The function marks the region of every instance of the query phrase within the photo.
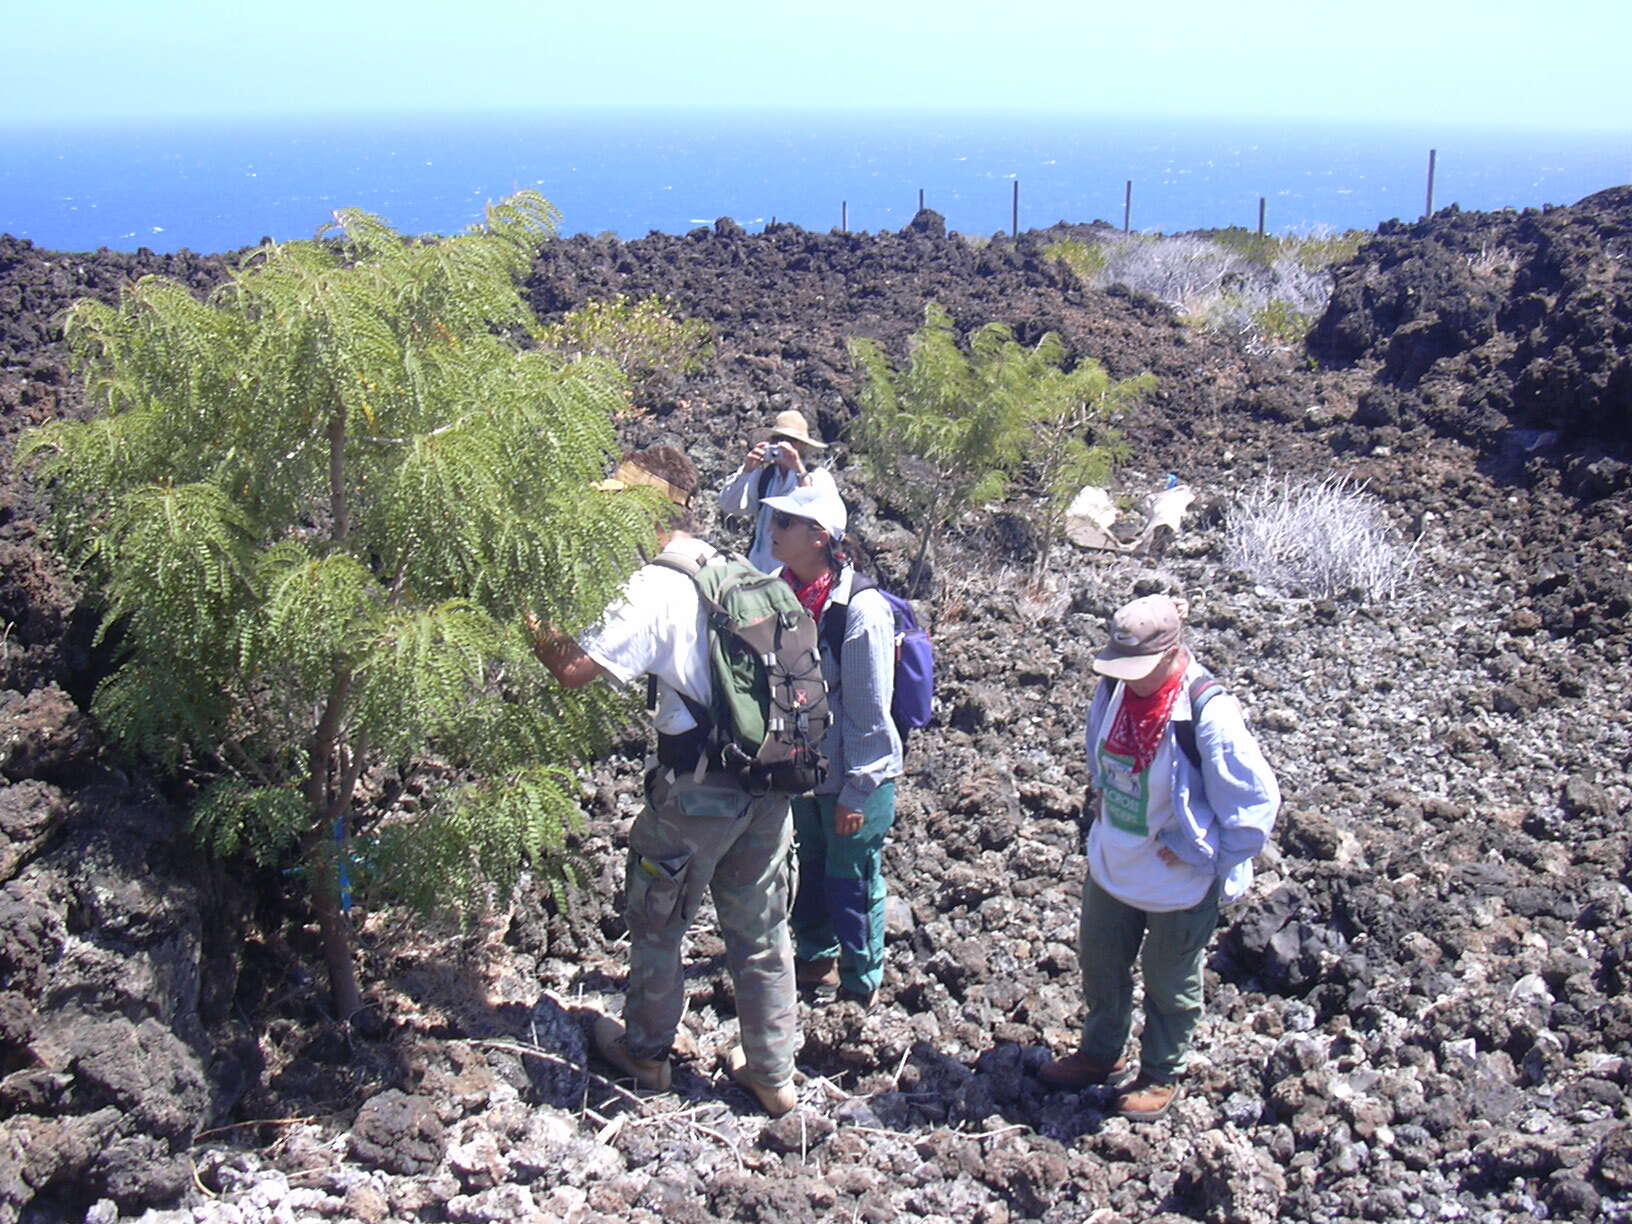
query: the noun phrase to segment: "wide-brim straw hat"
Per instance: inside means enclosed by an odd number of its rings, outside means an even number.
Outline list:
[[[778,414],[774,420],[771,431],[773,437],[782,437],[819,449],[827,449],[827,444],[811,436],[806,419],[799,410],[786,410]]]

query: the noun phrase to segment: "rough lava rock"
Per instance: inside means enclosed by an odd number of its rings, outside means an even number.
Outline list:
[[[1456,213],[1381,229],[1345,270],[1303,361],[1250,355],[1135,293],[1086,291],[1043,253],[1058,236],[1095,237],[1093,225],[969,241],[924,211],[900,234],[749,233],[734,222],[628,242],[578,236],[543,248],[525,288],[546,318],[598,296],[662,294],[714,327],[715,360],[623,426],[626,443],[676,442],[718,483],[777,409],[801,406],[830,442],[858,537],[898,583],[911,556],[911,526],[844,450],[857,392],[844,341],[868,334],[898,355],[932,299],[965,327],[1000,318],[1028,343],[1049,329],[1120,376],[1153,370],[1160,390],[1123,424],[1131,448],[1114,491],[1133,502],[1174,471],[1204,495],[1161,559],[1060,552],[1040,587],[1024,582],[1034,543],[1011,510],[954,523],[921,606],[941,662],[938,718],[914,738],[885,870],[893,895],[884,992],[873,1010],[814,995],[801,1001],[800,1108],[772,1124],[719,1070],[737,1023],[725,952],[706,912],[693,934],[672,1093],[648,1098],[587,1055],[586,1015],[615,1004],[626,974],[617,896],[629,823],[640,803],[640,735],[619,745],[586,776],[585,889],[561,902],[537,890],[471,932],[362,913],[359,944],[376,1030],[346,1030],[324,1015],[318,946],[287,880],[204,864],[182,835],[185,795],[160,795],[105,752],[86,706],[102,668],[72,579],[42,545],[38,494],[8,463],[17,430],[83,408],[54,321],[68,302],[157,270],[205,291],[225,273],[214,257],[53,253],[0,237],[0,1083],[0,1218],[253,1222],[289,1219],[908,1220],[1622,1218],[1632,1211],[1632,785],[1628,439],[1629,188],[1522,215]],[[1130,594],[1173,587],[1191,596],[1196,649],[1242,702],[1282,780],[1287,814],[1248,897],[1222,915],[1185,1095],[1164,1120],[1137,1128],[1109,1113],[1110,1093],[1050,1091],[1035,1070],[1076,1041],[1082,718],[1105,616]],[[1418,550],[1419,584],[1396,604],[1314,601],[1228,568],[1222,544],[1233,496],[1266,474],[1336,472],[1359,479]],[[707,523],[719,543],[742,541],[733,524]]]

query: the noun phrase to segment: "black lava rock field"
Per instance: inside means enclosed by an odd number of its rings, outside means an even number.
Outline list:
[[[807,998],[798,1109],[773,1123],[719,1069],[736,1024],[723,948],[706,915],[693,932],[674,1092],[636,1097],[586,1054],[587,1017],[622,993],[621,850],[640,798],[641,729],[585,772],[587,885],[563,904],[536,892],[472,928],[386,911],[359,914],[363,982],[376,1022],[360,1032],[329,1017],[315,930],[283,879],[201,859],[170,789],[119,761],[86,711],[103,660],[76,582],[45,545],[38,493],[9,464],[19,429],[83,407],[60,334],[62,308],[152,271],[210,289],[231,257],[58,254],[0,240],[0,1220],[284,1221],[1160,1221],[1624,1219],[1632,1215],[1632,466],[1632,188],[1560,208],[1502,215],[1448,212],[1372,234],[1344,264],[1305,345],[1266,354],[1202,329],[1137,291],[1087,288],[1044,252],[1059,237],[1097,240],[1092,225],[969,241],[924,212],[902,233],[745,232],[728,219],[686,235],[553,241],[539,252],[526,291],[545,321],[594,297],[659,295],[714,328],[712,358],[623,426],[629,444],[681,444],[716,487],[776,410],[802,407],[831,441],[856,531],[888,581],[904,579],[913,526],[843,446],[858,400],[846,340],[869,335],[897,356],[934,299],[965,329],[998,319],[1029,343],[1050,329],[1118,376],[1154,372],[1157,393],[1121,423],[1131,448],[1112,490],[1132,501],[1175,474],[1199,494],[1184,528],[1159,555],[1061,549],[1036,584],[1022,491],[953,525],[918,603],[938,650],[937,719],[912,742],[886,869],[892,896],[885,987],[875,1008]],[[1208,1005],[1178,1103],[1161,1121],[1135,1126],[1109,1112],[1106,1093],[1053,1091],[1034,1072],[1075,1041],[1083,718],[1106,616],[1131,595],[1164,588],[1191,599],[1194,650],[1242,701],[1286,794],[1281,820],[1249,897],[1225,912],[1208,961]],[[1238,502],[1265,479],[1358,481],[1410,551],[1395,599],[1320,596],[1241,567],[1226,550]],[[741,542],[737,526],[709,523],[717,542]]]

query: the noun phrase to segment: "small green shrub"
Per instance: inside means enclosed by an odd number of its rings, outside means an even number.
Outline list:
[[[573,359],[592,357],[606,360],[617,366],[629,381],[633,403],[638,408],[649,409],[674,389],[680,378],[701,368],[712,353],[711,330],[706,321],[680,317],[674,302],[653,296],[635,302],[620,294],[608,299],[593,300],[564,316],[560,322],[540,328],[535,337],[541,346]]]
[[[1100,243],[1092,243],[1077,239],[1059,239],[1049,244],[1044,250],[1044,257],[1060,263],[1070,270],[1084,286],[1096,286],[1109,261]]]
[[[1313,324],[1313,317],[1309,314],[1298,310],[1286,299],[1274,298],[1252,314],[1251,321],[1253,332],[1268,344],[1284,347],[1288,347],[1301,343]]]
[[[1283,240],[1273,235],[1262,235],[1242,227],[1236,226],[1223,229],[1204,232],[1202,236],[1239,255],[1254,264],[1268,269],[1283,251]]]

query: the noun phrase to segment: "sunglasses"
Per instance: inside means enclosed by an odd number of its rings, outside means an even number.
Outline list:
[[[777,529],[786,530],[797,524],[815,528],[819,526],[815,521],[792,515],[782,511],[773,511],[771,522]]]

